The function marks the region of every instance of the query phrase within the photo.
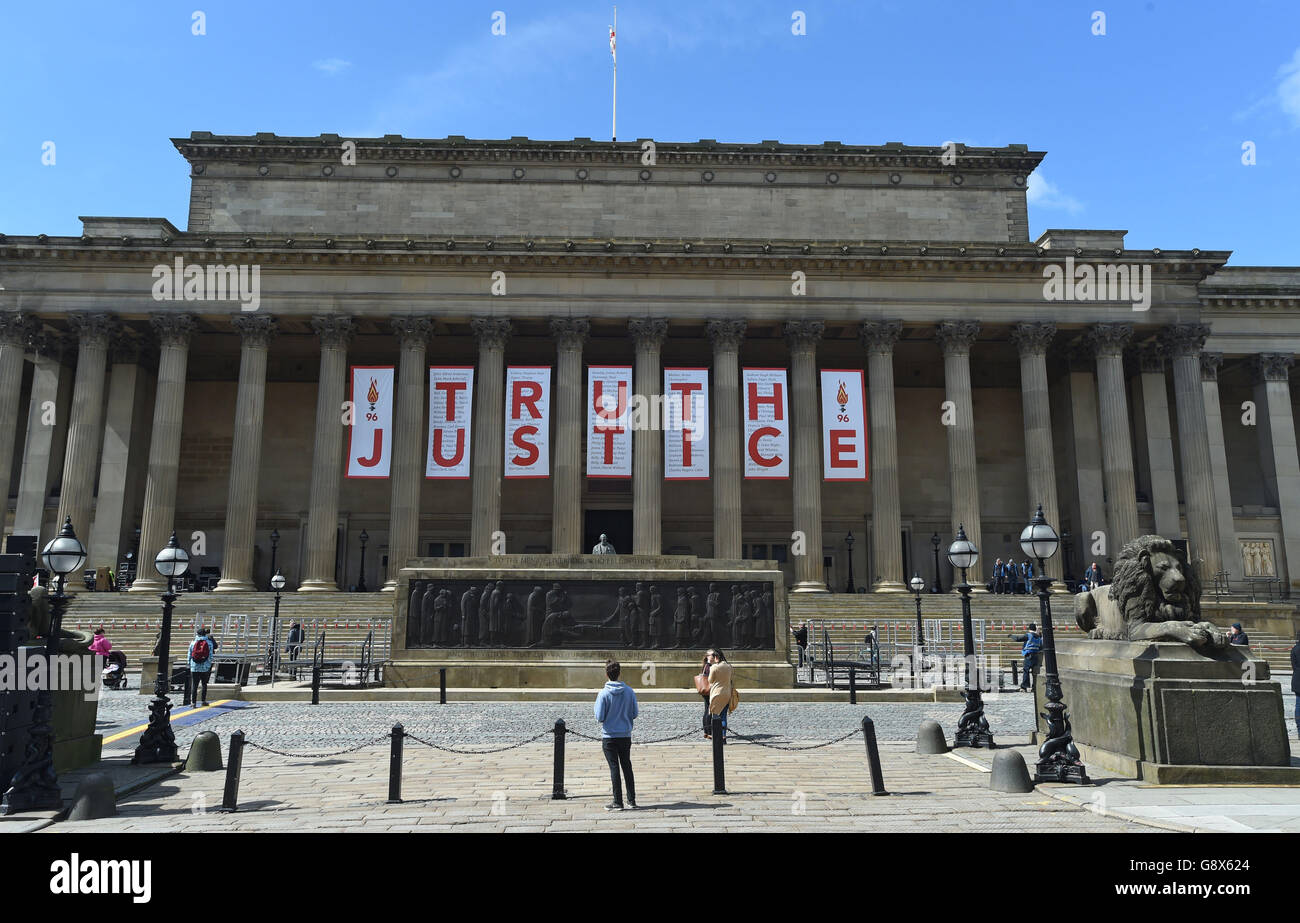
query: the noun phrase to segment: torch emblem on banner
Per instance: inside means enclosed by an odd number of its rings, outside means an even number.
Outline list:
[[[844,381],[840,380],[836,396],[836,400],[839,404],[841,413],[845,413],[849,398]]]
[[[370,411],[374,413],[376,404],[379,399],[379,393],[377,387],[377,380],[372,377],[367,394],[367,399],[370,405]]]

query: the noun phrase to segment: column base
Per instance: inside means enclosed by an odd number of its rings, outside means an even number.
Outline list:
[[[296,591],[302,593],[325,592],[339,592],[337,585],[332,581],[309,579],[303,582]]]
[[[379,592],[395,592],[397,585],[397,579],[391,579],[385,583],[379,590]]]
[[[898,593],[911,592],[902,582],[881,580],[871,587],[871,592],[882,593]]]
[[[160,594],[166,590],[166,582],[160,579],[145,578],[139,577],[124,591],[131,593],[143,593]]]
[[[793,586],[791,592],[796,593],[830,593],[824,582],[815,580],[810,581],[800,581]]]
[[[228,578],[222,577],[212,591],[216,593],[233,592],[255,592],[260,589],[250,581],[236,578]]]

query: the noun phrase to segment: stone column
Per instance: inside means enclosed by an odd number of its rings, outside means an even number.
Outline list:
[[[61,468],[61,462],[54,460],[62,446],[66,419],[58,410],[61,394],[66,398],[68,381],[64,373],[63,359],[70,346],[61,334],[38,334],[33,338],[34,366],[32,386],[13,534],[38,536],[38,547],[43,547],[40,538],[44,519],[45,503],[52,485],[53,472]]]
[[[222,576],[214,590],[219,593],[257,590],[252,574],[265,399],[266,372],[269,343],[276,330],[275,318],[268,315],[251,313],[233,316],[230,321],[242,338],[240,372],[235,411],[231,467],[223,547]],[[142,533],[142,558],[149,554],[149,546],[144,546]]]
[[[662,542],[661,496],[663,480],[663,433],[656,428],[634,427],[632,480],[633,494],[633,553],[640,555],[659,555],[663,553]],[[635,358],[633,394],[642,396],[648,409],[654,407],[653,397],[662,393],[662,372],[661,349],[667,334],[667,321],[660,318],[634,318],[629,321],[629,333],[635,343]]]
[[[111,314],[72,314],[69,319],[78,333],[78,360],[67,437],[57,522],[61,524],[69,516],[77,535],[83,542],[89,539],[92,504],[102,433],[105,376],[109,343],[117,322]]]
[[[0,536],[4,533],[12,468],[13,450],[17,437],[21,386],[27,342],[36,327],[27,316],[16,312],[0,312]]]
[[[747,323],[744,319],[710,320],[706,326],[713,345],[712,410],[714,420],[711,447],[714,540],[713,555],[717,559],[736,560],[742,559],[742,540],[743,536],[741,447],[742,435],[740,415],[739,352],[745,336]]]
[[[1167,351],[1163,342],[1147,343],[1137,352],[1136,359],[1140,372],[1140,389],[1142,400],[1142,423],[1150,469],[1151,493],[1156,534],[1169,537],[1182,537],[1177,484],[1165,375],[1165,363]]]
[[[894,385],[893,348],[902,331],[901,321],[865,322],[861,329],[861,341],[868,354],[870,444],[869,448],[872,504],[872,564],[873,592],[905,592],[908,575],[903,573],[901,545],[901,504],[898,472],[896,415]]]
[[[819,423],[820,405],[818,399],[816,357],[817,345],[824,333],[825,324],[818,320],[787,321],[785,329],[791,364],[791,394],[789,402],[793,419],[793,529],[805,536],[805,554],[796,558],[794,592],[828,592],[825,582],[823,566],[821,499],[821,436]]]
[[[391,499],[389,533],[388,575],[381,591],[390,592],[395,590],[400,569],[418,552],[420,490],[426,452],[425,401],[427,390],[426,354],[434,320],[428,316],[407,316],[393,317],[391,323],[401,345],[397,375],[391,476]]]
[[[338,590],[335,572],[338,526],[339,486],[343,460],[342,451],[344,430],[341,417],[346,388],[348,344],[355,328],[350,317],[333,315],[318,315],[311,318],[312,327],[320,339],[321,353],[306,542],[305,571],[298,592],[332,592]]]
[[[1261,459],[1269,488],[1276,497],[1282,526],[1286,576],[1292,593],[1300,589],[1300,468],[1289,384],[1289,369],[1294,363],[1294,356],[1285,354],[1262,354],[1255,357],[1257,425],[1261,442]],[[1278,575],[1284,573],[1279,566]]]
[[[136,578],[129,588],[133,592],[160,592],[166,584],[152,565],[153,558],[167,543],[173,530],[178,532],[178,542],[184,544],[190,534],[174,522],[190,341],[198,325],[191,314],[154,314],[150,319],[159,339],[159,361],[141,526],[140,547]],[[191,561],[191,567],[196,570],[199,564]]]
[[[1172,359],[1182,476],[1190,562],[1199,562],[1201,583],[1205,587],[1211,586],[1215,575],[1223,570],[1216,507],[1216,497],[1201,373],[1200,354],[1211,328],[1201,324],[1183,324],[1169,327],[1162,331],[1162,341]]]
[[[506,318],[476,317],[470,322],[479,347],[474,403],[472,478],[471,556],[484,556],[493,554],[493,536],[501,530],[501,487],[504,463],[504,350],[512,331],[511,322]]]
[[[1122,323],[1096,325],[1089,330],[1089,338],[1096,358],[1099,402],[1099,411],[1107,517],[1107,556],[1117,560],[1122,547],[1140,534],[1136,505],[1136,488],[1122,352],[1132,336],[1134,325]],[[1103,564],[1103,572],[1108,574],[1110,569]]]
[[[1013,328],[1012,336],[1019,353],[1027,482],[1029,507],[1035,510],[1040,503],[1046,519],[1058,533],[1062,530],[1057,489],[1049,391],[1046,363],[1047,350],[1056,334],[1056,325],[1052,323],[1022,323]],[[1059,585],[1063,578],[1062,557],[1059,553],[1046,561],[1046,574]]]
[[[1086,340],[1080,339],[1071,343],[1063,353],[1068,366],[1068,394],[1063,410],[1071,419],[1070,442],[1074,468],[1073,491],[1069,499],[1074,533],[1071,550],[1072,562],[1070,570],[1075,578],[1080,578],[1088,566],[1099,557],[1098,565],[1105,564],[1104,555],[1096,555],[1093,550],[1099,537],[1105,537],[1106,528],[1099,417],[1097,405],[1098,392],[1095,373],[1095,357]]]
[[[970,375],[970,352],[981,328],[978,321],[948,321],[938,324],[936,337],[944,356],[946,401],[951,402],[952,423],[947,425],[950,487],[952,513],[951,536],[955,537],[959,527],[964,527],[965,534],[981,553],[973,574],[967,573],[976,593],[984,590],[984,583],[978,578],[985,568],[980,521],[980,503]],[[960,574],[955,574],[954,582],[960,579]]]
[[[590,327],[589,319],[584,317],[557,317],[551,319],[550,328],[557,345],[557,362],[555,408],[556,420],[554,445],[553,503],[552,520],[553,525],[552,554],[569,555],[582,553],[582,463],[581,452],[585,419],[583,413],[585,399],[582,352]]]
[[[1232,499],[1217,376],[1223,361],[1223,354],[1201,352],[1200,357],[1201,380],[1207,427],[1207,440],[1210,452],[1220,547],[1221,568],[1229,572],[1230,580],[1241,579],[1244,570],[1236,534]]]
[[[116,570],[130,471],[138,469],[140,458],[131,459],[131,446],[136,397],[146,375],[141,366],[142,343],[121,331],[111,344],[112,360],[98,484],[99,488],[89,540],[85,543],[89,553],[86,568],[106,566]]]

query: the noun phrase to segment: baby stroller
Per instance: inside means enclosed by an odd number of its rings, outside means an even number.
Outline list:
[[[102,684],[108,689],[125,689],[127,685],[126,673],[127,659],[124,653],[119,649],[112,649],[106,657],[106,662],[101,676]]]

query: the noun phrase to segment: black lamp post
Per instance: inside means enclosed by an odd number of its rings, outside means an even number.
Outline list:
[[[984,712],[975,655],[970,603],[971,586],[967,581],[967,569],[974,566],[978,558],[978,549],[968,539],[964,531],[964,524],[959,524],[957,536],[948,549],[947,556],[953,567],[961,569],[961,583],[956,585],[962,599],[963,632],[964,636],[964,658],[966,662],[964,699],[966,704],[955,735],[954,746],[983,747],[994,748],[994,741]]]
[[[941,542],[940,538],[936,532],[932,537],[931,542],[933,547],[934,557],[934,579],[929,591],[931,594],[940,594],[943,592],[939,569],[939,550]]]
[[[155,559],[155,567],[158,573],[167,579],[167,587],[161,598],[163,605],[163,617],[158,652],[154,697],[151,701],[149,725],[142,734],[132,760],[136,764],[177,762],[178,758],[177,746],[170,722],[170,702],[167,694],[170,686],[170,636],[174,602],[177,598],[173,581],[184,576],[189,566],[189,557],[186,551],[178,545],[174,530],[166,547],[159,552]]]
[[[357,589],[358,592],[366,592],[367,590],[365,579],[365,555],[366,545],[369,539],[367,532],[363,529],[360,534],[359,538],[360,542],[360,568]]]
[[[270,572],[274,575],[278,573],[277,564],[277,553],[280,536],[278,529],[273,529],[270,534],[271,550]]]
[[[848,579],[846,589],[847,593],[856,593],[853,576],[853,562],[852,551],[855,539],[851,531],[847,535],[845,541],[848,553]]]
[[[281,598],[281,592],[286,584],[285,578],[277,571],[271,579],[271,586],[275,592],[271,640],[272,644],[270,661],[271,677],[271,686],[274,687],[278,667],[280,648],[278,629]]]
[[[925,581],[917,572],[908,584],[914,593],[916,608],[916,623],[913,661],[915,681],[915,688],[922,688],[922,676],[924,668],[924,638],[921,605],[921,594],[925,589]]]
[[[1071,539],[1072,537],[1070,531],[1066,530],[1060,536],[1062,556],[1063,558],[1063,577],[1068,589],[1074,585],[1074,577],[1072,571]]]
[[[54,740],[52,683],[48,682],[37,693],[36,705],[23,764],[12,776],[12,785],[3,795],[3,814],[8,815],[29,811],[61,809],[63,801],[53,763]],[[46,567],[57,579],[56,591],[50,598],[50,622],[46,637],[47,677],[56,677],[58,647],[62,619],[67,603],[64,586],[67,575],[81,569],[86,559],[86,550],[77,538],[68,516],[58,536],[43,549],[42,558]]]
[[[1035,771],[1035,782],[1048,781],[1089,784],[1085,766],[1073,741],[1059,677],[1055,648],[1049,592],[1051,580],[1046,574],[1044,561],[1056,553],[1059,543],[1056,532],[1045,520],[1040,504],[1032,521],[1022,532],[1020,539],[1021,548],[1026,555],[1038,559],[1038,573],[1035,580],[1038,591],[1043,634],[1046,709],[1047,737],[1040,749]]]

